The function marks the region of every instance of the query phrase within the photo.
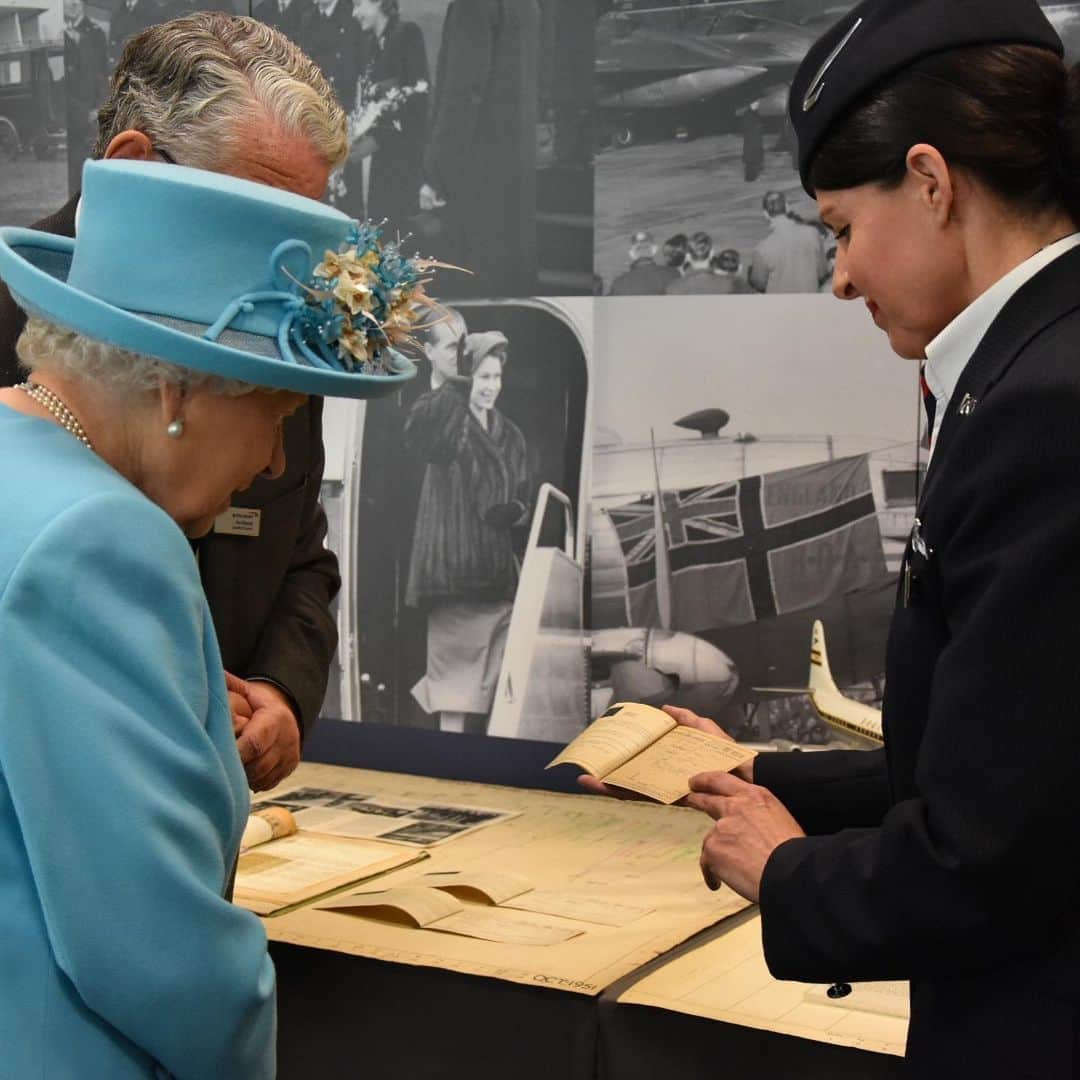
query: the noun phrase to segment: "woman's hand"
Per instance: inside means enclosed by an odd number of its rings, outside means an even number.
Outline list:
[[[702,875],[709,888],[716,890],[724,883],[749,901],[758,902],[762,875],[769,857],[781,843],[806,835],[786,808],[770,791],[723,772],[698,774],[690,779],[691,793],[685,800],[686,805],[708,814],[715,823],[704,839],[700,860]]]

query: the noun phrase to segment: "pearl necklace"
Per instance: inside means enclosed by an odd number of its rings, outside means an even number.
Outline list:
[[[40,384],[29,382],[17,384],[15,388],[24,392],[56,418],[62,428],[67,431],[93,452],[93,447],[82,425],[60,397],[48,388]]]

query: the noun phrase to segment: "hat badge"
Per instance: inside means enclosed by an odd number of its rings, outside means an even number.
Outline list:
[[[863,18],[859,17],[854,23],[838,44],[827,57],[812,80],[803,100],[802,107],[804,113],[808,113],[816,105],[825,86],[824,77],[863,22]]]

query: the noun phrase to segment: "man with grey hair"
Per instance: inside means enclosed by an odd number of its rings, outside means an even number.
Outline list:
[[[142,30],[127,43],[111,82],[110,96],[98,113],[97,158],[166,162],[225,173],[315,198],[322,196],[330,171],[346,158],[345,116],[318,68],[278,31],[245,17],[202,11]],[[329,607],[340,586],[336,557],[325,547],[327,523],[319,502],[323,465],[320,399],[312,399],[283,425],[287,467],[280,479],[260,478],[236,498],[198,547],[200,569],[227,670],[240,678],[230,682],[237,746],[253,790],[268,789],[289,774],[299,761],[302,731],[317,718],[338,636]],[[14,346],[26,320],[5,286],[0,289],[0,386],[21,381]],[[75,236],[78,195],[61,210],[33,227],[65,236]]]

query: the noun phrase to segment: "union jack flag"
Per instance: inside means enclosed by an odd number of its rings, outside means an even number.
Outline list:
[[[866,456],[857,456],[699,488],[659,492],[667,559],[657,558],[656,495],[648,495],[631,504],[607,510],[623,553],[628,621],[633,625],[653,625],[658,616],[657,569],[669,581],[673,607],[673,628],[694,631],[732,626],[816,606],[829,596],[866,586],[886,572]]]
[[[698,543],[707,543],[719,538],[730,539],[740,536],[742,532],[738,501],[738,484],[727,483],[686,490],[661,492],[663,520],[669,548]],[[655,496],[650,496],[640,502],[609,511],[609,515],[618,533],[627,564],[653,563],[655,559]]]

